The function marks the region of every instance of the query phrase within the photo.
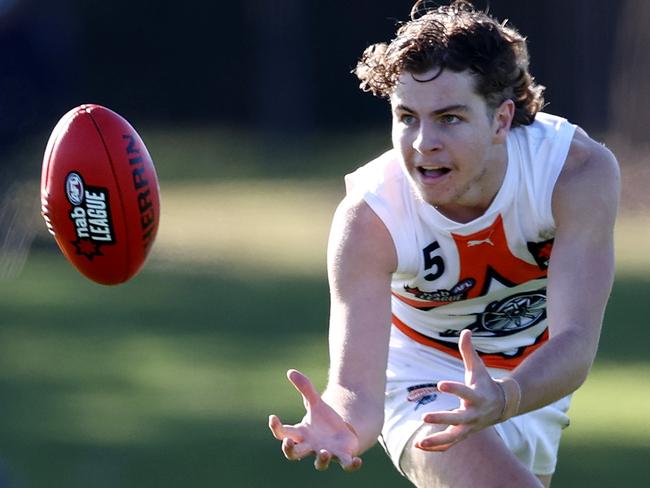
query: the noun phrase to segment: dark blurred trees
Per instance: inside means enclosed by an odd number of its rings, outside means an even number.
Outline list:
[[[17,141],[43,127],[43,123],[52,124],[51,118],[58,115],[57,99],[65,106],[73,100],[75,80],[71,78],[76,48],[75,29],[75,15],[70,9],[70,1],[40,2],[33,0],[21,0],[12,2],[1,2],[0,15],[0,160],[8,157],[12,152]]]
[[[622,14],[619,20],[615,36],[616,48],[616,54],[612,68],[611,75],[613,81],[610,96],[610,104],[612,117],[610,129],[621,138],[636,144],[650,144],[650,4],[647,0],[627,0],[622,7]]]
[[[326,2],[297,0],[251,0],[243,2],[208,2],[201,0],[151,3],[137,0],[39,2],[35,0],[17,0],[17,14],[0,18],[0,49],[3,55],[0,71],[0,142],[5,145],[31,131],[52,128],[57,117],[76,104],[91,102],[103,103],[131,118],[165,124],[219,124],[301,135],[314,130],[353,130],[388,126],[386,103],[358,91],[356,79],[350,73],[366,45],[392,38],[396,22],[407,17],[414,0],[331,0]],[[649,14],[650,2],[643,0],[474,0],[481,9],[487,6],[496,17],[507,18],[529,38],[533,74],[547,89],[547,110],[567,117],[592,131],[603,132],[613,127],[637,139],[645,139],[650,96],[643,85],[648,78]]]
[[[528,38],[531,61],[531,70],[537,81],[546,87],[546,111],[564,116],[592,131],[602,132],[608,129],[609,113],[608,95],[610,88],[611,67],[614,55],[614,40],[620,9],[629,0],[546,0],[542,1],[498,0],[482,0],[482,4],[490,6],[490,10],[497,18],[508,19]]]
[[[306,133],[312,131],[315,125],[315,109],[314,104],[315,92],[314,65],[317,61],[313,55],[312,47],[314,43],[313,28],[314,19],[308,2],[301,0],[250,0],[245,3],[245,22],[249,26],[247,38],[251,55],[251,63],[249,71],[245,73],[239,71],[233,75],[241,78],[242,83],[248,87],[247,104],[251,113],[251,118],[259,128],[275,137],[279,137],[286,133]]]

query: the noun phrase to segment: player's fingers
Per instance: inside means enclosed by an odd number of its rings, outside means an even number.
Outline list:
[[[295,447],[295,443],[292,439],[288,438],[284,438],[282,441],[282,451],[285,456],[288,460],[298,460],[294,452]]]
[[[284,438],[282,424],[279,418],[275,415],[270,415],[268,422],[269,427],[272,433],[277,440],[281,440]]]
[[[455,442],[448,444],[436,445],[428,447],[423,447],[419,445],[415,447],[417,447],[425,451],[430,452],[443,452],[447,450],[453,446],[460,441],[455,441]]]
[[[482,365],[480,358],[474,348],[472,342],[472,334],[470,330],[466,329],[461,332],[459,343],[459,349],[467,370],[471,371],[476,368],[478,364]]]
[[[287,377],[289,380],[299,392],[302,396],[307,406],[312,406],[320,401],[320,396],[308,378],[300,372],[294,369],[287,370]]]
[[[302,443],[297,443],[290,438],[286,437],[288,438],[283,439],[282,446],[282,451],[285,456],[288,460],[297,461],[302,459],[313,452],[309,447]]]
[[[303,437],[298,428],[288,425],[283,425],[280,419],[275,415],[269,415],[269,427],[274,436],[278,440],[282,440],[285,438],[289,437],[298,442],[302,441]]]
[[[341,466],[343,470],[348,472],[353,471],[359,469],[362,463],[360,458],[347,453],[339,453],[336,457],[336,459]]]
[[[345,464],[341,463],[341,466],[343,470],[347,472],[351,472],[356,471],[361,468],[363,462],[361,458],[357,456],[353,456],[348,464]]]
[[[327,450],[323,449],[317,453],[315,457],[314,464],[315,469],[319,471],[323,471],[329,468],[329,465],[332,458],[331,454]]]
[[[455,395],[471,403],[475,403],[481,400],[481,398],[474,389],[462,383],[457,382],[453,381],[448,381],[439,381],[437,384],[437,389],[444,393],[450,393]]]
[[[471,431],[466,425],[453,425],[442,431],[433,434],[422,439],[416,443],[416,447],[425,450],[439,450],[444,447],[445,449],[467,437]]]
[[[458,410],[454,411],[448,411],[432,412],[424,415],[423,420],[426,423],[446,425],[458,425],[470,423],[474,420],[474,416],[466,410]]]

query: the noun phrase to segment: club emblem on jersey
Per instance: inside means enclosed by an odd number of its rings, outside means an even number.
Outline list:
[[[483,312],[477,313],[475,322],[467,327],[476,336],[492,337],[509,335],[520,332],[536,325],[546,318],[546,288],[533,291],[520,293],[490,303]],[[447,337],[460,337],[460,330],[448,330],[440,335]]]
[[[414,410],[417,410],[421,406],[432,402],[436,400],[438,396],[437,383],[427,383],[425,384],[419,384],[411,386],[407,388],[407,401],[416,403]]]

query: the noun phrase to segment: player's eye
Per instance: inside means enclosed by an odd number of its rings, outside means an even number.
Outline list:
[[[415,124],[417,119],[414,115],[406,113],[399,115],[399,121],[403,124],[407,126],[410,126]]]
[[[444,114],[440,116],[439,120],[445,125],[455,125],[461,122],[462,120],[460,117],[454,114]]]

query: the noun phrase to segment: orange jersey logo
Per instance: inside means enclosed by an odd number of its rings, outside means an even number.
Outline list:
[[[488,293],[493,279],[509,288],[532,280],[546,278],[548,263],[552,249],[553,240],[536,243],[527,243],[527,248],[537,263],[532,264],[513,255],[507,243],[502,216],[498,215],[494,222],[487,228],[466,236],[451,233],[457,248],[460,266],[459,282],[449,290],[423,291],[416,287],[405,286],[405,291],[416,298],[413,299],[392,293],[400,300],[418,309],[426,310],[462,300],[479,297]],[[438,278],[443,274],[445,266],[441,256],[430,254],[440,247],[436,241],[424,249],[425,264],[430,264],[435,273],[426,275],[425,279]]]
[[[499,215],[490,227],[467,236],[452,234],[458,249],[460,265],[460,281],[471,278],[476,280],[475,285],[467,294],[467,298],[473,298],[484,295],[488,292],[492,279],[496,279],[503,284],[510,287],[535,279],[545,278],[547,274],[546,269],[541,269],[538,265],[529,263],[513,255],[508,246],[501,215]]]

